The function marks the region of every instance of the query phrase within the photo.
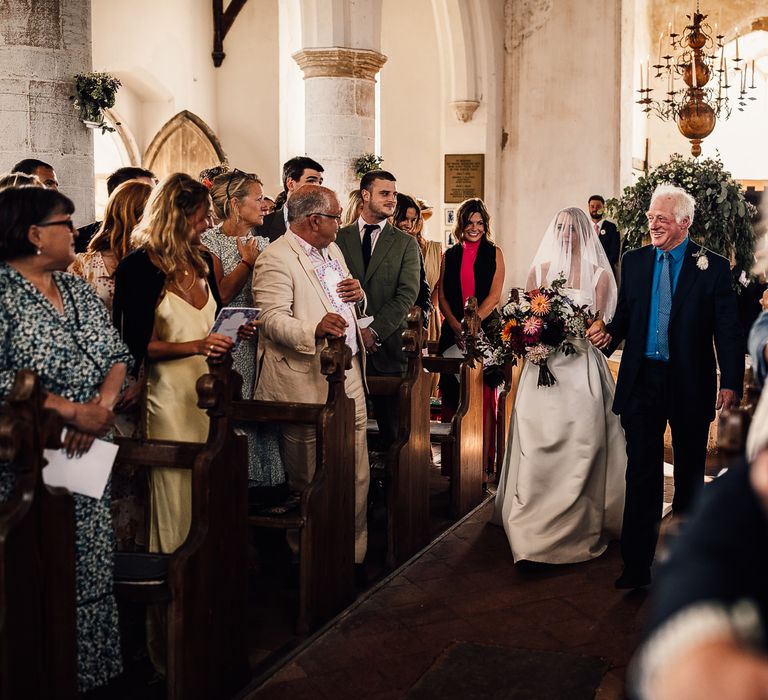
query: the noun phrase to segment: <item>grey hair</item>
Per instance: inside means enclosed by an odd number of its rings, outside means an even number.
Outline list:
[[[303,219],[313,213],[322,212],[331,205],[331,198],[335,195],[334,191],[328,188],[318,185],[307,184],[300,187],[292,192],[291,196],[286,202],[288,221],[290,223]]]
[[[695,205],[695,199],[685,190],[669,183],[664,183],[657,186],[654,191],[651,198],[651,206],[657,197],[671,197],[674,201],[674,212],[676,221],[679,225],[683,219],[688,218],[689,222],[689,226],[693,224]]]

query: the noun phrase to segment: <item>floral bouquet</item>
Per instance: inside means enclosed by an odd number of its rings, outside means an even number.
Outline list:
[[[493,364],[504,365],[507,361],[516,366],[518,357],[539,366],[538,386],[551,386],[557,381],[547,365],[548,357],[557,352],[569,355],[577,352],[568,338],[584,338],[588,327],[596,317],[587,306],[578,306],[562,292],[566,279],[562,275],[548,287],[543,286],[523,293],[521,299],[514,291],[510,296],[510,300],[502,309],[500,317],[485,337]]]

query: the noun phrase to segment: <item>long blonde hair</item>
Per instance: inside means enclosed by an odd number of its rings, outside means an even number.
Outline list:
[[[189,219],[202,207],[210,207],[210,196],[207,188],[185,173],[173,173],[162,180],[153,190],[146,205],[142,218],[134,230],[131,239],[132,247],[145,249],[149,254],[153,262],[167,276],[171,276],[188,264],[201,276],[205,276],[209,270],[201,254],[201,246],[191,241]]]
[[[104,214],[104,219],[98,231],[91,240],[87,248],[87,255],[107,251],[111,252],[119,263],[130,251],[131,234],[141,218],[153,188],[147,183],[136,180],[130,180],[118,186],[111,195],[107,203]]]
[[[356,189],[351,191],[346,205],[344,209],[342,221],[340,225],[343,227],[352,224],[358,220],[363,204],[362,196],[359,189]]]

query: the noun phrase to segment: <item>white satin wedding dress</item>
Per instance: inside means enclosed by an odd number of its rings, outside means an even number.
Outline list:
[[[494,522],[505,528],[514,559],[557,564],[589,560],[603,553],[609,541],[620,536],[624,501],[626,458],[625,440],[618,416],[611,412],[615,385],[604,355],[584,339],[571,339],[577,353],[567,356],[557,353],[550,357],[548,365],[557,382],[552,387],[537,386],[539,367],[528,362],[523,368],[510,425],[506,454],[495,503]],[[579,291],[563,290],[576,303],[581,304]]]

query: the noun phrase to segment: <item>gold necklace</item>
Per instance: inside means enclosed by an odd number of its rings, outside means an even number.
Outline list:
[[[193,275],[189,286],[185,289],[181,286],[180,282],[174,279],[174,284],[178,290],[185,294],[189,292],[195,284],[196,280],[196,276]],[[188,270],[184,269],[184,277],[187,277],[189,274]]]

